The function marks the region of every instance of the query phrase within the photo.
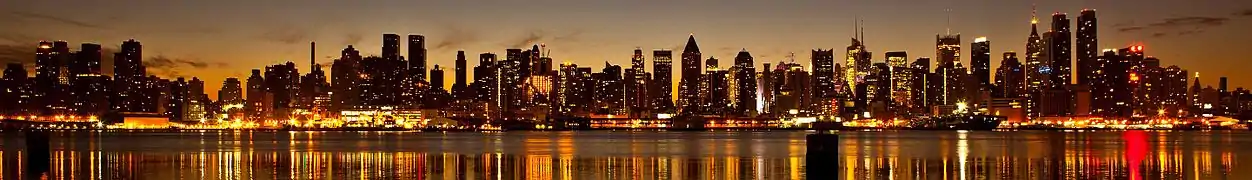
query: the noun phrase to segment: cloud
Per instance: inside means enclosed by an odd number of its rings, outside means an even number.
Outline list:
[[[45,20],[62,24],[74,26],[87,28],[108,29],[108,27],[101,25],[83,21],[76,20],[72,19],[40,14],[25,12],[14,11],[10,13],[20,18],[40,20]]]
[[[360,42],[364,39],[364,36],[360,33],[354,32],[352,33],[348,33],[345,37],[344,45],[345,44],[350,45],[359,43]]]
[[[310,39],[310,32],[290,25],[286,25],[275,28],[270,29],[264,32],[260,35],[262,39],[276,42],[286,44],[294,44],[307,41]]]
[[[149,74],[151,74],[167,78],[177,77],[182,75],[179,71],[189,69],[205,69],[213,67],[227,67],[229,64],[221,63],[206,62],[194,59],[169,57],[167,56],[160,55],[148,58],[143,62]]]
[[[1131,32],[1145,30],[1165,30],[1188,29],[1198,29],[1216,27],[1224,25],[1230,20],[1230,18],[1222,17],[1209,17],[1192,16],[1188,17],[1177,17],[1164,19],[1160,21],[1140,26],[1130,26],[1117,29],[1121,32]]]
[[[1238,12],[1234,15],[1245,16],[1252,16],[1252,9],[1246,9],[1248,10],[1244,10],[1240,12]]]
[[[444,27],[444,32],[443,39],[441,39],[430,48],[432,50],[449,49],[453,49],[462,47],[467,44],[473,43],[479,41],[479,35],[477,32],[459,25],[447,23],[443,23],[445,24],[441,26]]]
[[[542,30],[531,30],[526,32],[520,37],[513,41],[507,42],[505,45],[510,48],[514,48],[527,47],[535,44],[547,42],[554,43],[570,43],[579,42],[584,31],[578,30],[562,33],[554,33]]]
[[[7,63],[21,63],[31,65],[35,62],[34,48],[32,47],[22,46],[9,44],[0,44],[0,62]]]

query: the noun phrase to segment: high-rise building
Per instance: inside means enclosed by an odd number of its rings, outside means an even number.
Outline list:
[[[396,61],[394,60],[401,60],[400,49],[400,36],[396,34],[383,34],[383,40],[382,55],[384,59]]]
[[[117,95],[113,104],[115,109],[121,112],[156,112],[156,97],[146,93],[151,91],[150,85],[151,80],[147,79],[146,70],[142,60],[142,45],[137,41],[132,39],[122,42],[119,52],[115,53],[113,66],[114,72],[113,77],[114,81],[113,88]]]
[[[892,100],[889,106],[899,108],[903,110],[908,110],[914,108],[913,99],[913,88],[912,81],[913,70],[908,63],[908,56],[906,51],[892,51],[885,54],[889,66],[890,78],[890,88]]]
[[[1031,23],[1031,31],[1027,40],[1026,49],[1026,57],[1024,67],[1026,74],[1026,82],[1027,86],[1026,93],[1027,98],[1026,105],[1027,117],[1033,118],[1038,116],[1038,103],[1044,88],[1050,87],[1050,77],[1047,75],[1050,70],[1049,65],[1052,63],[1043,57],[1046,49],[1043,41],[1037,30],[1038,18],[1032,10]]]
[[[42,114],[65,114],[69,111],[68,102],[69,98],[66,88],[67,83],[65,78],[67,73],[65,65],[71,56],[67,42],[62,41],[50,42],[43,41],[39,43],[36,53],[36,57],[34,87],[35,87],[34,94],[39,105]]]
[[[724,69],[714,67],[706,70],[704,77],[707,89],[703,92],[705,95],[705,100],[701,106],[702,108],[701,113],[709,115],[716,115],[725,116],[731,113],[732,110],[729,92],[728,71]]]
[[[436,64],[437,65],[433,65],[433,67],[430,72],[430,77],[431,89],[435,89],[437,91],[446,91],[444,80],[445,80],[444,73],[444,69],[442,68]]]
[[[459,100],[462,99],[467,99],[472,96],[472,92],[469,92],[467,84],[467,63],[466,56],[464,51],[458,51],[455,62],[455,78],[452,87],[452,93],[453,97]]]
[[[331,100],[330,111],[333,116],[337,116],[342,110],[350,109],[354,106],[362,105],[362,79],[361,75],[363,75],[361,67],[362,58],[357,50],[350,45],[342,51],[340,58],[334,60],[331,69],[331,79],[330,83],[331,89]]]
[[[204,82],[196,77],[192,77],[192,79],[188,81],[185,87],[187,91],[185,95],[183,115],[182,121],[190,121],[205,122],[209,116],[209,113],[207,107],[209,103],[208,98],[204,91]]]
[[[16,116],[24,116],[37,115],[37,105],[33,96],[33,88],[28,76],[27,71],[23,64],[17,63],[9,63],[4,70],[2,78],[0,78],[0,102],[7,102],[5,103],[0,103],[0,114]]]
[[[836,93],[835,85],[836,79],[835,81],[836,73],[834,70],[835,62],[833,49],[813,49],[811,57],[811,63],[813,66],[813,75],[814,97],[819,98],[833,98]]]
[[[915,60],[910,66],[912,73],[910,74],[911,92],[913,95],[911,102],[915,112],[919,109],[926,109],[935,104],[934,102],[938,102],[939,100],[936,95],[936,88],[931,87],[934,82],[927,79],[932,76],[930,65],[931,63],[930,58],[922,57]]]
[[[1005,52],[999,67],[997,70],[995,81],[996,89],[993,93],[993,97],[1000,98],[1016,98],[1023,97],[1026,92],[1026,82],[1025,84],[1026,73],[1022,64],[1018,59],[1016,52]]]
[[[757,110],[760,114],[767,115],[766,118],[776,114],[772,111],[774,108],[775,102],[775,98],[774,94],[775,90],[774,81],[773,75],[771,67],[771,63],[763,63],[763,68],[760,72],[757,78],[758,89],[758,93],[760,98],[758,104],[759,104]]]
[[[954,104],[964,99],[961,94],[964,94],[963,87],[960,83],[963,76],[969,74],[957,68],[963,66],[960,64],[960,35],[936,35],[936,54],[938,66],[935,73],[942,77],[942,91],[940,96],[943,100],[943,104]]]
[[[1077,19],[1076,41],[1077,61],[1077,76],[1078,84],[1092,86],[1098,70],[1096,59],[1099,54],[1097,47],[1098,45],[1098,33],[1096,13],[1094,9],[1084,9],[1081,14]]]
[[[681,57],[681,65],[682,69],[679,90],[679,112],[686,114],[698,114],[699,110],[700,95],[699,88],[701,81],[701,77],[703,73],[701,66],[702,62],[702,55],[696,42],[692,34],[687,41]]]
[[[1050,41],[1045,42],[1050,50],[1047,57],[1050,58],[1051,79],[1053,88],[1060,88],[1071,83],[1072,76],[1072,34],[1070,30],[1070,19],[1063,13],[1057,13],[1053,15],[1051,35],[1044,38],[1050,37]]]
[[[188,114],[187,111],[189,100],[188,94],[190,91],[188,87],[186,79],[179,77],[177,81],[169,82],[167,86],[168,88],[168,96],[166,96],[167,100],[165,104],[166,109],[165,113],[171,122],[187,121],[191,121],[194,119],[186,119]]]
[[[631,65],[630,69],[626,70],[625,79],[625,99],[627,108],[633,117],[644,117],[640,113],[650,109],[650,105],[647,86],[649,86],[648,79],[643,78],[646,74],[645,67],[645,61],[642,49],[636,48],[631,58]],[[572,79],[573,72],[577,68],[569,68],[570,73]]]
[[[314,64],[310,72],[302,77],[298,90],[298,95],[297,99],[299,108],[309,112],[309,114],[300,114],[305,116],[310,115],[315,115],[318,117],[329,117],[335,114],[340,114],[336,111],[330,111],[332,90],[331,85],[327,82],[327,78],[325,73],[322,69],[321,65]]]
[[[269,112],[268,117],[272,119],[285,119],[290,116],[294,109],[298,107],[299,78],[299,74],[297,68],[293,62],[286,63],[267,66],[264,73],[265,79],[265,89],[268,97],[272,97],[272,104],[268,104],[273,111]]]
[[[870,58],[866,48],[859,39],[853,37],[852,44],[846,48],[846,64],[844,64],[844,74],[843,74],[845,85],[852,87],[855,87],[858,83],[863,82],[863,77],[867,75],[870,66],[869,61]]]
[[[746,49],[740,51],[735,58],[735,64],[733,68],[735,71],[735,76],[733,77],[736,83],[731,86],[735,86],[736,91],[735,104],[735,113],[742,116],[750,116],[755,114],[758,107],[758,99],[755,63],[754,59]]]
[[[479,63],[474,69],[475,82],[473,83],[474,95],[477,101],[495,102],[499,99],[498,94],[499,86],[497,70],[496,64],[497,56],[491,53],[482,53],[479,57]]]
[[[651,101],[651,105],[656,112],[661,113],[670,113],[675,112],[675,108],[672,93],[673,93],[672,68],[672,51],[668,50],[653,50],[653,77],[648,90]]]
[[[102,115],[107,112],[110,107],[109,101],[110,87],[105,85],[106,77],[101,74],[101,64],[102,54],[101,45],[89,43],[84,43],[81,47],[80,51],[74,53],[67,66],[69,77],[70,108],[74,114],[84,116],[97,116]]]
[[[268,112],[266,110],[270,109],[268,105],[272,102],[272,96],[266,93],[266,83],[264,78],[261,74],[261,69],[253,69],[247,81],[246,97],[246,104],[244,104],[245,114],[250,121],[258,121],[267,119]]]
[[[978,91],[990,91],[992,88],[991,75],[991,52],[990,43],[986,37],[980,37],[975,39],[974,43],[971,44],[972,51],[971,56],[971,64],[970,66],[972,74],[977,81]],[[976,89],[971,89],[972,91]]]
[[[623,96],[621,77],[622,77],[622,70],[620,66],[605,62],[605,68],[599,73],[593,73],[592,76],[596,83],[595,86],[597,93],[593,93],[595,101],[596,113],[601,114],[621,114],[625,112],[622,96]]]
[[[425,47],[425,37],[422,35],[414,35],[410,34],[408,37],[408,50],[409,74],[419,82],[426,82],[426,71],[427,50]]]
[[[244,109],[245,101],[244,94],[244,90],[242,87],[242,83],[238,78],[230,77],[224,80],[221,87],[218,91],[218,103],[221,107],[222,113],[224,113],[229,120],[243,119],[245,110]]]

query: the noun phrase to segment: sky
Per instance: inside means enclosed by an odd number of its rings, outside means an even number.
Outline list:
[[[112,50],[129,38],[142,42],[146,65],[152,74],[168,78],[194,76],[206,81],[206,92],[214,99],[225,77],[246,78],[250,70],[290,61],[296,62],[302,73],[309,72],[309,42],[317,42],[315,61],[327,65],[349,44],[368,55],[379,55],[382,33],[424,34],[428,42],[428,67],[439,65],[445,67],[450,88],[456,51],[463,50],[472,58],[483,52],[503,54],[505,49],[526,47],[544,42],[556,63],[569,62],[599,70],[607,63],[627,65],[634,48],[681,50],[689,34],[695,36],[704,55],[719,58],[722,66],[730,66],[737,51],[748,50],[757,63],[789,61],[788,54],[795,53],[795,61],[807,65],[811,49],[836,49],[836,61],[841,64],[858,18],[864,21],[866,47],[874,54],[874,62],[882,62],[886,51],[907,51],[911,59],[934,56],[936,34],[961,34],[964,47],[980,36],[991,40],[993,68],[999,67],[999,54],[1007,51],[1024,52],[1033,6],[1040,16],[1040,32],[1047,31],[1051,13],[1068,13],[1073,23],[1081,9],[1097,9],[1100,49],[1144,45],[1146,55],[1161,58],[1163,66],[1177,65],[1192,72],[1201,72],[1202,84],[1215,86],[1219,76],[1229,76],[1232,87],[1252,87],[1252,71],[1246,70],[1252,57],[1240,54],[1252,48],[1252,0],[1055,0],[1034,2],[1026,0],[797,0],[778,1],[736,0],[615,1],[577,0],[379,0],[353,1],[325,0],[226,0],[204,1],[132,0],[122,1],[72,0],[47,0],[39,1],[8,1],[0,8],[0,61],[33,64],[35,47],[39,40],[63,40],[75,44],[92,41]],[[469,66],[475,66],[477,61],[471,58]],[[968,65],[969,55],[961,58]]]

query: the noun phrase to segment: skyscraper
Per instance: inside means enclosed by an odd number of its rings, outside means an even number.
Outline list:
[[[145,92],[149,92],[152,87],[148,87],[151,80],[147,79],[146,70],[142,60],[142,45],[137,41],[132,39],[122,42],[120,51],[114,54],[114,63],[113,88],[118,96],[115,98],[114,107],[120,112],[156,112],[156,98]]]
[[[631,114],[637,117],[641,117],[641,115],[636,112],[641,112],[651,108],[648,93],[648,81],[645,77],[645,61],[642,49],[636,48],[631,58],[631,67],[627,70],[625,86],[626,95],[625,96],[627,107]],[[571,74],[577,68],[572,68],[568,70]]]
[[[1026,49],[1026,61],[1024,67],[1026,74],[1026,81],[1027,87],[1026,91],[1027,101],[1027,117],[1037,117],[1039,112],[1038,103],[1044,88],[1051,87],[1050,78],[1048,75],[1050,62],[1043,58],[1045,51],[1045,46],[1043,41],[1037,30],[1038,18],[1032,10],[1031,23],[1031,31],[1027,40]]]
[[[68,43],[63,41],[51,42],[42,41],[39,45],[36,51],[35,77],[34,81],[35,87],[34,94],[43,114],[65,114],[68,110],[68,94],[64,92],[66,89],[65,74],[67,74],[65,64],[71,56],[69,50]]]
[[[1004,52],[1002,60],[996,74],[996,89],[993,93],[993,97],[1002,98],[1014,98],[1023,97],[1025,92],[1025,72],[1022,63],[1019,61],[1015,52]]]
[[[962,77],[968,73],[961,70],[960,55],[960,34],[954,35],[949,34],[947,35],[936,35],[936,54],[938,67],[934,72],[942,77],[942,89],[941,96],[944,104],[954,104],[963,99],[962,94],[964,94],[963,87],[960,83]]]
[[[847,86],[854,87],[859,83],[863,81],[863,77],[868,74],[868,70],[870,65],[869,62],[868,52],[866,52],[866,48],[858,38],[852,38],[852,44],[847,47],[846,56],[846,61],[844,65],[845,70],[843,75],[845,79],[844,80]]]
[[[242,87],[242,82],[237,78],[231,77],[224,80],[221,87],[218,91],[218,102],[224,111],[222,113],[226,114],[229,119],[240,119],[244,117],[244,105],[245,101],[244,96],[244,91]]]
[[[2,79],[0,77],[0,102],[7,102],[5,103],[0,103],[0,112],[6,115],[23,116],[37,115],[37,105],[34,101],[32,85],[29,80],[26,68],[21,63],[9,63],[4,70]]]
[[[992,88],[991,75],[991,52],[990,43],[986,37],[980,37],[975,39],[974,43],[971,44],[972,51],[971,56],[971,67],[973,76],[978,82],[978,91],[990,91]],[[971,89],[972,91],[976,89]]]
[[[396,34],[383,34],[383,38],[382,57],[388,60],[401,60],[400,50],[400,46],[399,42],[400,40],[400,36]]]
[[[294,108],[298,107],[297,99],[299,90],[299,74],[297,68],[293,62],[286,63],[267,66],[264,73],[265,78],[265,91],[268,97],[272,97],[272,104],[267,104],[274,111],[268,112],[268,117],[274,119],[284,119],[288,118]]]
[[[87,116],[97,116],[102,115],[107,112],[110,107],[109,102],[110,87],[105,84],[106,78],[101,73],[101,61],[102,57],[101,46],[97,44],[88,43],[84,43],[81,47],[80,51],[76,52],[68,65],[69,78],[70,82],[69,87],[71,102],[69,107],[78,115]]]
[[[1064,13],[1057,13],[1053,15],[1051,35],[1050,41],[1046,42],[1050,50],[1047,57],[1051,58],[1051,79],[1053,88],[1060,88],[1071,83],[1072,75],[1072,37],[1070,27],[1070,21]]]
[[[668,50],[653,50],[653,76],[648,90],[653,109],[660,113],[661,112],[670,113],[675,112],[674,106],[674,102],[672,98],[673,88],[673,82],[671,78],[672,74],[672,51]]]
[[[1081,14],[1077,19],[1077,29],[1076,33],[1077,39],[1076,43],[1077,57],[1077,76],[1078,84],[1090,86],[1094,86],[1093,82],[1098,70],[1096,59],[1099,53],[1097,48],[1098,44],[1098,33],[1096,13],[1094,9],[1084,9]]]
[[[452,87],[452,93],[453,97],[459,100],[462,99],[466,99],[472,96],[472,92],[468,92],[467,79],[467,62],[466,57],[464,51],[458,51],[455,62],[455,78]]]
[[[361,78],[362,73],[361,64],[362,58],[357,50],[350,45],[342,51],[340,58],[334,60],[331,69],[331,79],[330,83],[331,89],[331,99],[332,103],[330,107],[330,112],[332,112],[332,116],[336,116],[340,111],[362,104],[362,83]]]
[[[687,41],[681,57],[682,74],[680,82],[679,93],[679,112],[686,114],[698,114],[699,110],[700,95],[699,88],[703,72],[701,67],[702,63],[702,54],[692,34]]]
[[[444,69],[439,66],[440,65],[435,64],[431,70],[430,73],[430,77],[431,89],[435,89],[437,91],[445,91],[444,74]]]
[[[736,114],[745,116],[754,114],[754,113],[757,108],[757,95],[758,97],[757,89],[756,72],[754,60],[750,53],[744,49],[739,52],[735,58],[735,64],[733,68],[736,72],[734,77],[736,84],[731,85],[736,87],[737,91],[735,99],[735,112]]]
[[[889,81],[892,100],[890,106],[900,108],[904,110],[912,109],[914,107],[913,103],[913,87],[912,82],[913,69],[909,67],[907,51],[892,51],[886,53],[887,63],[889,66],[890,77]]]
[[[427,51],[425,47],[425,37],[422,35],[414,35],[410,34],[408,37],[408,46],[409,72],[417,81],[422,82],[426,82],[426,59]]]
[[[475,80],[473,84],[475,91],[474,95],[477,101],[495,102],[498,98],[498,91],[499,87],[495,65],[497,60],[497,55],[490,53],[482,53],[479,57],[479,63],[474,69]]]
[[[271,102],[272,96],[269,96],[265,89],[265,80],[261,73],[261,69],[253,69],[247,81],[246,97],[246,103],[244,106],[246,115],[250,121],[258,121],[267,119],[267,111],[269,102]]]
[[[811,57],[811,62],[813,66],[813,75],[814,97],[826,99],[832,98],[836,95],[835,82],[836,73],[834,70],[834,66],[835,66],[833,49],[813,49]]]
[[[593,73],[592,77],[594,78],[596,83],[595,86],[597,93],[593,93],[595,101],[596,112],[602,114],[620,114],[624,112],[622,97],[623,95],[621,78],[622,76],[622,70],[620,66],[606,63],[605,62],[605,68],[599,73]]]

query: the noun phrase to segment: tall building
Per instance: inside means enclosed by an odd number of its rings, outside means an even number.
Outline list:
[[[672,68],[672,51],[668,50],[653,50],[653,77],[648,90],[651,101],[651,105],[656,112],[661,113],[672,113],[676,111],[674,104],[672,93],[673,93]]]
[[[847,47],[846,56],[844,75],[843,73],[845,85],[852,87],[855,87],[858,83],[863,82],[864,76],[868,75],[868,71],[870,66],[869,61],[870,58],[866,48],[859,39],[853,37],[851,45]]]
[[[889,68],[890,77],[889,81],[892,100],[890,105],[888,106],[901,108],[903,110],[911,109],[914,107],[912,101],[913,96],[912,87],[913,89],[912,82],[913,69],[909,67],[907,51],[892,51],[885,54]]]
[[[679,112],[686,114],[698,114],[699,108],[700,96],[699,87],[701,83],[701,77],[703,73],[701,66],[702,62],[702,55],[696,42],[692,34],[687,41],[681,57],[681,76],[679,88]]]
[[[437,65],[433,65],[433,67],[430,72],[430,77],[431,89],[435,89],[437,91],[446,91],[444,80],[445,80],[444,71],[444,69],[442,68],[436,64]]]
[[[67,66],[69,79],[70,107],[74,114],[84,116],[100,116],[107,112],[110,107],[109,100],[111,87],[106,85],[107,77],[103,76],[101,72],[101,64],[102,54],[101,45],[89,43],[84,43],[81,47],[80,51],[74,53]]]
[[[342,51],[340,58],[334,60],[331,69],[331,78],[330,82],[331,90],[331,102],[330,111],[333,116],[337,116],[342,111],[362,104],[362,75],[361,63],[362,59],[359,52],[352,46],[350,45]]]
[[[735,86],[736,91],[735,104],[735,113],[744,116],[750,116],[755,114],[758,107],[758,99],[755,63],[754,59],[746,49],[740,51],[735,58],[735,64],[733,68],[735,71],[735,76],[733,77],[736,83],[731,86]]]
[[[993,97],[1000,98],[1016,98],[1023,97],[1026,92],[1026,77],[1024,68],[1022,64],[1018,59],[1016,52],[1005,52],[999,67],[997,71],[995,80],[996,88],[993,92]]]
[[[183,107],[183,121],[188,121],[205,122],[209,116],[209,112],[207,109],[209,103],[207,95],[204,90],[204,82],[196,77],[191,77],[193,78],[186,83],[186,92]]]
[[[719,68],[711,68],[706,71],[704,77],[707,88],[703,93],[706,94],[705,100],[701,106],[703,114],[724,116],[729,115],[734,108],[730,106],[732,101],[730,99],[728,78],[730,78],[727,70]]]
[[[624,93],[622,90],[623,86],[621,80],[622,74],[622,70],[620,66],[606,63],[605,62],[605,68],[599,73],[593,73],[592,76],[595,81],[595,88],[598,93],[594,93],[595,105],[597,114],[621,114],[625,112],[624,105],[622,97]]]
[[[833,49],[813,49],[811,57],[811,63],[813,66],[813,74],[814,78],[812,83],[815,88],[814,93],[814,97],[821,98],[833,98],[835,94],[835,81],[836,73],[834,69],[835,63]]]
[[[419,82],[426,82],[426,71],[427,50],[425,47],[425,37],[422,35],[414,35],[410,34],[412,35],[408,35],[408,61],[409,73]]]
[[[0,103],[0,114],[16,116],[24,116],[37,115],[37,105],[33,96],[33,88],[28,76],[27,71],[23,64],[17,63],[9,63],[3,71],[3,75],[0,79],[0,102],[7,102],[5,103]]]
[[[309,119],[315,119],[318,117],[329,117],[335,114],[340,114],[336,111],[330,111],[332,90],[325,73],[322,69],[321,65],[314,64],[310,72],[303,77],[300,82],[297,100],[300,108],[311,114],[300,114],[303,115],[316,115],[316,117]]]
[[[474,73],[475,79],[473,84],[474,94],[473,94],[478,101],[494,102],[499,99],[498,94],[499,86],[497,70],[496,66],[497,56],[491,53],[482,53],[479,57],[479,63],[474,69]]]
[[[930,105],[934,105],[938,101],[938,97],[931,97],[936,95],[936,88],[931,87],[934,82],[927,79],[932,76],[930,67],[931,62],[929,58],[923,57],[917,59],[909,65],[912,71],[910,80],[911,86],[912,101],[911,103],[915,111],[918,109],[925,109],[930,107]]]
[[[383,34],[383,41],[382,54],[383,58],[390,60],[401,60],[400,49],[400,36],[396,34]]]
[[[1032,10],[1031,23],[1031,31],[1027,40],[1026,49],[1026,56],[1024,68],[1026,72],[1026,81],[1027,87],[1026,91],[1027,99],[1026,105],[1027,117],[1038,117],[1039,110],[1038,108],[1039,98],[1042,98],[1041,94],[1045,88],[1050,87],[1050,77],[1047,75],[1050,70],[1049,66],[1051,62],[1044,59],[1045,47],[1044,43],[1037,30],[1038,18]]]
[[[299,75],[297,68],[293,62],[286,63],[267,66],[264,73],[265,78],[265,89],[268,97],[272,97],[272,104],[267,104],[273,111],[268,113],[268,117],[272,119],[287,119],[292,113],[294,109],[298,107]]]
[[[647,86],[649,86],[648,79],[645,78],[646,73],[645,68],[645,61],[642,49],[636,48],[631,57],[631,67],[626,71],[625,84],[625,99],[627,108],[633,117],[643,117],[643,115],[639,113],[650,109],[650,105]],[[576,68],[572,68],[567,71],[570,71],[571,75]]]
[[[259,121],[267,119],[268,110],[270,106],[266,106],[272,103],[272,96],[266,93],[266,83],[264,78],[261,74],[261,69],[253,69],[247,81],[246,98],[246,104],[244,105],[246,117],[251,121]]]
[[[186,79],[179,77],[177,81],[169,82],[167,86],[168,88],[168,96],[166,96],[167,101],[164,105],[166,108],[165,114],[171,122],[187,121],[191,121],[195,119],[186,119],[188,114],[188,104],[190,101],[188,95],[190,91]]]
[[[1081,14],[1077,19],[1076,41],[1077,61],[1077,76],[1078,84],[1092,86],[1098,70],[1096,59],[1100,52],[1097,48],[1098,44],[1098,33],[1096,13],[1094,9],[1084,9]]]
[[[943,104],[954,104],[964,99],[961,94],[964,94],[963,87],[960,83],[963,76],[969,74],[961,70],[960,55],[960,35],[950,35],[936,35],[936,54],[938,67],[934,72],[942,77],[941,86],[943,89],[940,96],[943,100]]]
[[[458,51],[455,62],[454,79],[451,91],[454,98],[459,99],[467,99],[473,94],[469,90],[467,84],[467,63],[466,56],[464,51]]]
[[[1064,13],[1057,13],[1053,15],[1051,35],[1045,37],[1050,37],[1050,41],[1046,42],[1049,49],[1048,55],[1051,64],[1050,68],[1052,72],[1051,74],[1052,88],[1060,88],[1071,83],[1072,75],[1072,42],[1070,27],[1070,21]]]
[[[991,52],[990,43],[986,37],[980,37],[975,39],[974,43],[971,44],[971,64],[970,66],[972,74],[977,81],[978,89],[980,91],[990,91],[992,88],[991,75]]]
[[[242,82],[237,78],[231,77],[224,80],[221,87],[218,91],[218,103],[221,107],[222,113],[226,114],[228,119],[234,120],[243,118],[245,110],[244,109],[245,104],[244,91],[242,87]]]
[[[146,70],[142,60],[142,45],[137,41],[132,39],[122,42],[119,52],[115,53],[113,66],[114,72],[113,77],[114,81],[113,88],[117,95],[113,103],[115,109],[121,112],[156,112],[156,98],[144,92],[149,92],[151,88],[148,82]]]
[[[66,88],[67,83],[65,78],[67,73],[65,65],[71,56],[67,42],[62,41],[52,42],[43,41],[39,43],[38,49],[36,51],[36,57],[34,85],[34,94],[39,105],[42,114],[67,114],[69,109],[68,104],[69,97]]]

